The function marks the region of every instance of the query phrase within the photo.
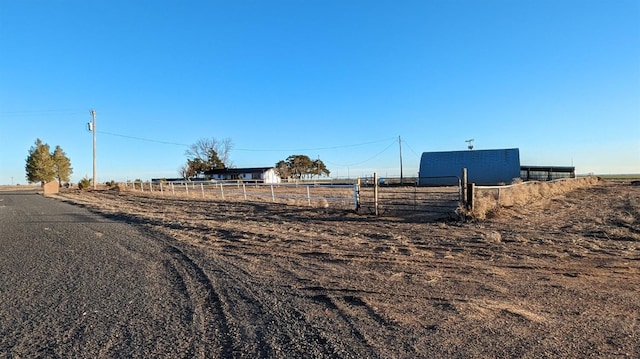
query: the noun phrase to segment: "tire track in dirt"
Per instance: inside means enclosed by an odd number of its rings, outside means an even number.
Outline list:
[[[368,293],[364,290],[352,289],[333,289],[320,286],[291,286],[286,283],[306,283],[310,284],[314,281],[299,276],[299,272],[289,270],[276,262],[271,264],[277,267],[277,272],[289,278],[280,277],[274,285],[281,288],[296,299],[295,303],[275,303],[275,290],[260,291],[255,289],[261,286],[257,279],[255,283],[246,283],[246,288],[259,303],[256,303],[267,311],[266,315],[273,315],[278,320],[283,320],[287,323],[298,322],[308,331],[312,332],[311,337],[317,337],[325,347],[322,357],[348,357],[352,356],[376,358],[384,356],[385,347],[379,344],[381,339],[369,335],[371,327],[393,327],[393,323],[379,313],[358,294]],[[238,279],[260,276],[260,274],[228,262],[226,268],[233,268],[236,273],[236,282],[242,282]],[[238,263],[237,259],[241,259],[245,264],[251,260],[238,255],[233,255],[234,263]],[[296,340],[294,332],[282,333],[291,340]],[[286,314],[272,309],[284,306]],[[302,312],[299,308],[306,308]],[[323,324],[318,324],[319,319]]]
[[[224,258],[217,256],[215,258],[218,266],[216,270],[228,283],[223,290],[228,306],[236,319],[244,318],[243,323],[252,322],[254,327],[254,332],[243,333],[255,343],[253,348],[245,348],[245,352],[252,351],[262,357],[283,357],[281,353],[286,353],[285,357],[344,357],[346,348],[337,347],[333,341],[318,330],[313,323],[309,322],[304,314],[298,310],[298,306],[281,299],[283,294],[290,295],[290,293],[282,293],[281,290],[255,279],[254,273],[232,263]]]
[[[377,358],[381,355],[378,353],[376,339],[369,335],[367,328],[374,326],[389,326],[388,321],[378,314],[358,296],[351,295],[341,296],[332,296],[322,292],[308,297],[331,311],[345,323],[350,333],[356,340],[354,346],[359,354],[369,358]]]
[[[228,357],[232,356],[234,345],[231,337],[229,324],[223,306],[223,301],[206,274],[203,269],[181,250],[174,246],[169,246],[165,249],[171,258],[165,262],[166,270],[174,276],[174,285],[187,296],[190,303],[189,321],[197,324],[195,331],[202,340],[195,341],[193,357],[206,357],[215,353],[217,357]]]

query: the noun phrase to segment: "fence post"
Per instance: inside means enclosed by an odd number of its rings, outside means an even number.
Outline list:
[[[377,216],[379,215],[378,206],[378,190],[379,186],[378,181],[378,177],[377,173],[374,172],[374,207],[375,215]]]
[[[475,210],[474,209],[474,201],[475,187],[475,183],[469,183],[467,189],[467,200],[466,198],[467,204],[467,209],[471,211]]]
[[[358,177],[356,185],[355,183],[354,186],[354,210],[357,211],[358,211],[360,206],[359,199],[360,180]]]
[[[202,198],[205,198],[204,186],[202,182],[200,183]]]
[[[269,186],[271,187],[272,201],[273,202],[275,202],[275,198],[274,189],[273,185]]]
[[[223,200],[225,200],[225,197],[223,188],[223,184],[221,182],[220,184],[220,188],[222,199]]]
[[[308,205],[311,206],[310,190],[310,186],[306,186],[306,190],[307,194]]]
[[[141,185],[141,192],[144,192],[144,188],[142,180],[140,183]]]
[[[163,189],[163,183],[161,180],[160,185],[160,190],[162,196],[164,194]]]
[[[184,185],[185,185],[186,195],[188,196],[189,194],[188,183],[185,182]]]
[[[460,194],[460,201],[462,205],[467,206],[468,206],[466,194],[466,191],[468,183],[468,177],[467,168],[462,168],[461,173]]]
[[[172,181],[171,186],[171,190],[173,195],[175,196],[175,191],[174,184]]]
[[[242,185],[244,198],[245,202],[247,199],[247,195],[245,183],[243,181]]]
[[[153,193],[153,182],[151,181],[149,182],[150,186],[150,192]]]

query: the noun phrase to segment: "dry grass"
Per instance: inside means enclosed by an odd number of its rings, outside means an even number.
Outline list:
[[[0,187],[0,191],[25,191],[42,190],[42,186],[40,185],[3,185],[1,186]]]
[[[102,213],[110,219],[130,223],[153,234],[189,243],[207,258],[207,275],[216,280],[224,274],[216,268],[233,268],[234,281],[220,282],[247,289],[247,295],[232,299],[226,290],[219,293],[229,311],[228,321],[247,334],[258,327],[254,318],[242,315],[233,306],[248,308],[259,314],[266,307],[269,316],[289,308],[289,315],[275,318],[277,326],[288,334],[301,320],[324,337],[329,345],[362,345],[369,349],[362,356],[386,358],[444,357],[459,358],[568,358],[636,358],[640,352],[640,209],[640,187],[606,180],[590,186],[595,179],[567,183],[518,185],[514,188],[531,197],[536,192],[550,197],[539,199],[509,194],[523,203],[492,210],[490,218],[482,222],[426,221],[356,214],[351,211],[313,208],[303,201],[301,207],[258,201],[226,201],[135,192],[95,191],[60,193],[60,198]],[[486,190],[487,202],[497,203],[496,191]],[[502,186],[499,200],[506,203],[507,193]],[[347,357],[349,352],[332,355]]]
[[[484,219],[491,215],[492,212],[504,207],[525,206],[535,203],[543,199],[546,199],[566,193],[576,189],[596,184],[599,180],[597,177],[585,177],[573,179],[565,179],[548,182],[527,182],[514,184],[509,186],[493,187],[476,187],[476,191],[474,199],[474,209],[466,214],[478,219]]]

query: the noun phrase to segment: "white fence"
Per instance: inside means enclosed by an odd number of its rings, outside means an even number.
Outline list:
[[[326,207],[352,209],[356,209],[358,205],[358,186],[354,184],[296,183],[267,184],[261,183],[248,183],[240,181],[220,181],[216,182],[202,181],[173,182],[131,182],[125,183],[125,187],[129,190],[137,191],[154,195],[165,196],[187,197],[207,199],[215,199],[229,201],[253,201],[281,203],[319,207]]]

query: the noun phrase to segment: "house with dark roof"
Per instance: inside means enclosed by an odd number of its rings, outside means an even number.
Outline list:
[[[274,167],[255,167],[251,168],[234,168],[216,169],[205,171],[204,175],[207,179],[216,180],[236,180],[269,183],[280,183],[281,179]]]

